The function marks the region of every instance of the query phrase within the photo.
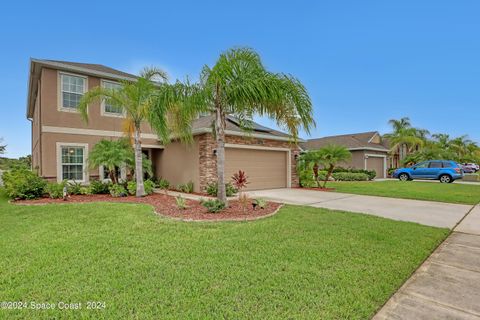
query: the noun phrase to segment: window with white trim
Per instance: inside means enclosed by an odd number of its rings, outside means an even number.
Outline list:
[[[122,106],[118,106],[114,104],[113,104],[107,100],[104,100],[103,105],[103,110],[105,114],[108,114],[120,116],[123,115],[123,110]],[[116,90],[120,89],[122,86],[119,84],[114,82],[106,81],[102,81],[102,85],[104,88]]]
[[[85,90],[86,78],[80,76],[76,76],[67,74],[61,74],[61,98],[62,108],[75,110],[78,106],[80,100],[84,94]]]
[[[84,166],[85,148],[78,146],[61,146],[61,174],[62,180],[80,181],[84,181]]]

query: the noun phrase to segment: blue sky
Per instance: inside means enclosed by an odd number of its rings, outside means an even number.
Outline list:
[[[409,116],[415,126],[426,128],[433,132],[445,132],[455,136],[466,134],[480,143],[480,2],[436,0],[367,1],[135,1],[124,7],[120,1],[34,1],[28,2],[19,0],[0,3],[0,69],[2,73],[0,80],[0,135],[8,145],[7,156],[16,157],[30,153],[30,125],[25,116],[29,57],[97,63],[136,73],[145,65],[156,65],[168,71],[173,78],[196,77],[204,64],[213,64],[219,53],[233,46],[248,46],[258,50],[269,70],[294,74],[305,84],[313,100],[317,127],[312,133],[313,137],[375,130],[388,132],[388,119]],[[262,123],[270,125],[269,120],[261,119]]]

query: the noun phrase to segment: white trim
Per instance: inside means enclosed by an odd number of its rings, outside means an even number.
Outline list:
[[[164,146],[162,145],[145,144],[141,144],[142,149],[143,148],[158,149],[164,149]]]
[[[373,154],[365,154],[364,157],[364,169],[367,170],[367,161],[369,157],[373,157],[382,158],[384,159],[383,164],[383,178],[386,178],[387,176],[387,155]]]
[[[46,126],[42,126],[42,132],[51,133],[75,134],[80,135],[102,136],[111,137],[123,137],[125,133],[118,131],[101,130],[91,129],[74,128],[64,127]],[[156,134],[142,133],[141,138],[158,140],[158,136]]]
[[[373,136],[372,134],[372,136],[368,141],[368,143],[371,143],[374,137],[378,135],[379,137],[379,133],[377,132],[375,132]]]
[[[111,182],[111,179],[107,177],[108,178],[105,178],[104,173],[104,166],[102,165],[100,165],[98,169],[99,171],[99,179],[104,182]],[[120,182],[125,181],[126,181],[126,166],[124,165],[123,164],[120,168],[120,177],[118,177]]]
[[[348,150],[352,151],[363,150],[374,151],[378,151],[387,153],[390,152],[386,149],[383,149],[371,147],[358,147],[354,148],[348,148]]]
[[[76,143],[60,142],[56,142],[56,148],[57,158],[56,162],[57,170],[57,182],[60,183],[63,181],[62,176],[63,178],[62,166],[61,155],[62,157],[61,150],[62,147],[80,147],[84,148],[83,159],[83,180],[74,180],[68,182],[73,182],[87,184],[89,181],[89,174],[87,162],[88,152],[88,143]]]
[[[292,177],[291,176],[291,149],[287,148],[275,147],[270,147],[251,145],[234,144],[226,143],[225,148],[249,149],[257,150],[276,151],[283,152],[287,152],[287,169],[286,167],[287,175],[287,188],[291,188]]]
[[[101,116],[111,117],[118,118],[126,118],[126,113],[125,108],[122,107],[122,112],[121,114],[117,113],[114,113],[105,111],[105,99],[102,99],[101,104]],[[102,88],[104,88],[104,84],[107,83],[119,85],[121,85],[120,83],[113,81],[102,79],[101,80],[101,84]]]
[[[272,135],[256,133],[242,132],[235,131],[231,130],[225,130],[225,134],[228,135],[233,136],[250,137],[271,140],[284,141],[293,142],[293,139],[289,137],[276,136]],[[193,135],[197,135],[205,133],[212,133],[212,129],[210,128],[201,128],[199,129],[191,131]],[[299,138],[296,142],[305,142],[305,140]]]
[[[63,95],[62,93],[63,91],[62,76],[65,75],[82,78],[84,79],[84,89],[83,96],[88,90],[88,78],[87,76],[71,73],[61,71],[57,71],[57,110],[61,112],[64,112],[79,113],[79,110],[76,108],[67,108],[63,107]]]

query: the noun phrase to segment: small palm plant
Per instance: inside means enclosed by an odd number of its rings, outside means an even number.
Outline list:
[[[346,147],[341,145],[330,144],[318,150],[318,156],[320,160],[319,163],[323,165],[327,169],[327,173],[324,181],[323,188],[325,188],[328,180],[329,180],[332,174],[334,169],[338,164],[342,162],[347,161],[351,158],[351,153]]]
[[[117,170],[120,167],[126,164],[130,152],[131,146],[122,139],[114,141],[110,140],[102,140],[95,145],[92,150],[89,154],[88,160],[90,168],[97,168],[103,165],[108,171],[109,177],[114,184],[118,183]]]

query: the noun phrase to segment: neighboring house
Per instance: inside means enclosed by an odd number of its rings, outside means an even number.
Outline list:
[[[86,184],[93,179],[107,179],[103,168],[92,170],[87,169],[87,158],[94,145],[102,139],[117,139],[123,136],[124,115],[121,110],[103,102],[90,105],[88,124],[83,121],[77,109],[78,102],[84,93],[97,86],[117,87],[120,80],[136,81],[136,76],[101,65],[47,60],[31,59],[30,68],[27,107],[27,117],[32,123],[32,167],[44,178],[54,181],[68,180]],[[247,133],[241,130],[234,118],[229,117],[227,122],[226,139],[226,178],[230,178],[235,171],[244,170],[249,178],[249,190],[298,186],[298,180],[295,167],[295,161],[300,149],[291,142],[291,137],[281,132],[255,124],[253,130]],[[142,150],[152,162],[154,176],[166,178],[173,185],[192,181],[196,192],[205,190],[207,183],[216,182],[215,142],[212,132],[212,116],[203,116],[193,123],[194,142],[187,146],[176,140],[165,146],[160,144],[157,136],[146,123],[142,124]],[[122,169],[121,176],[125,177],[126,173]]]
[[[377,174],[376,178],[385,178],[387,175],[387,170],[388,154],[389,150],[381,136],[377,131],[370,132],[332,136],[314,139],[310,139],[301,145],[304,150],[314,150],[319,149],[329,144],[343,145],[349,149],[352,154],[352,157],[350,161],[341,164],[341,166],[362,169],[375,170]]]

